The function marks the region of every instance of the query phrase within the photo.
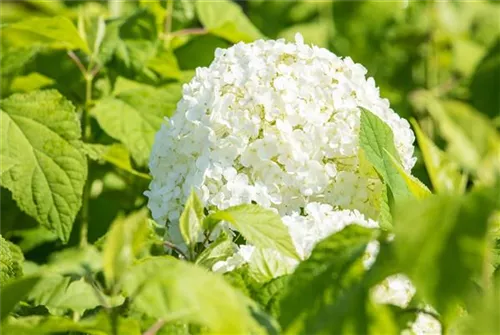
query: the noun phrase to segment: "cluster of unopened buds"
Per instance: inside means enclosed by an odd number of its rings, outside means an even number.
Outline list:
[[[361,107],[371,111],[390,127],[394,135],[395,146],[405,170],[409,173],[416,160],[413,156],[414,135],[407,121],[392,110],[388,100],[381,98],[373,78],[366,78],[367,69],[348,58],[341,58],[325,49],[305,44],[299,34],[293,44],[282,40],[259,40],[249,44],[239,43],[227,49],[217,49],[213,63],[207,68],[198,68],[193,79],[183,87],[183,96],[173,117],[164,124],[156,136],[150,161],[150,168],[153,178],[147,195],[154,220],[168,224],[173,243],[182,243],[178,222],[185,201],[193,188],[207,208],[224,209],[238,204],[254,203],[273,210],[280,214],[302,259],[306,259],[319,241],[351,224],[374,228],[378,227],[379,201],[382,190],[382,181],[360,168],[359,147],[359,134]],[[374,298],[381,303],[390,303],[405,307],[416,291],[404,275],[396,275],[388,278],[373,291]],[[243,245],[227,260],[215,264],[212,271],[221,272],[231,271],[251,261],[255,248],[250,245]],[[416,333],[439,332],[439,324],[422,314],[412,328]],[[285,273],[292,272],[298,262],[267,249],[265,257],[277,257],[283,261]],[[378,252],[378,245],[374,241],[367,249],[365,266],[369,267]]]

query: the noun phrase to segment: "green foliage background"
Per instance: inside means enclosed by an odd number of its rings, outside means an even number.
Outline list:
[[[488,334],[500,334],[500,19],[500,4],[496,1],[239,1],[56,1],[1,1],[1,143],[0,158],[1,212],[0,260],[2,330],[7,334],[174,334],[223,333],[399,333],[423,306],[430,303],[445,332]],[[167,255],[164,246],[165,228],[151,220],[143,194],[149,183],[147,163],[154,136],[164,117],[173,115],[184,83],[189,81],[197,67],[210,65],[215,49],[264,38],[293,40],[298,31],[307,41],[363,64],[395,111],[411,121],[417,137],[417,164],[411,177],[400,168],[390,129],[369,111],[363,111],[360,136],[367,167],[380,176],[386,186],[385,198],[381,200],[380,231],[350,227],[322,241],[293,274],[265,282],[246,266],[222,277],[204,270],[231,254],[235,241],[224,235],[204,250],[195,240],[199,233],[210,233],[221,219],[231,222],[256,247],[272,247],[290,256],[296,256],[289,236],[273,213],[251,205],[235,207],[206,216],[195,195],[188,200],[181,224],[188,251],[174,248],[173,256]],[[387,276],[402,272],[410,276],[419,293],[408,309],[372,303],[368,290]],[[360,267],[363,252],[371,239],[379,239],[382,250],[373,267],[367,271]],[[394,234],[394,242],[387,242],[387,236]],[[183,253],[187,261],[175,258]]]

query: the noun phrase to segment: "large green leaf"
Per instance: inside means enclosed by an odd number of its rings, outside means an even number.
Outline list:
[[[448,157],[448,155],[439,149],[423,132],[416,121],[412,121],[418,143],[423,156],[425,165],[434,189],[439,193],[445,193],[450,192],[462,193],[465,189],[467,177],[461,173],[458,165]]]
[[[225,210],[214,213],[207,217],[207,221],[215,222],[222,220],[226,221],[233,225],[242,235],[247,240],[255,246],[263,249],[268,248],[276,250],[285,255],[299,260],[299,257],[293,243],[287,227],[283,223],[280,216],[271,210],[263,208],[257,205],[242,205],[231,207]]]
[[[395,242],[397,255],[403,270],[410,278],[424,298],[447,317],[455,307],[468,293],[472,285],[472,277],[481,273],[484,262],[488,221],[493,209],[500,201],[495,189],[477,190],[463,196],[453,196],[449,195],[431,196],[423,200],[405,203],[397,207],[394,218],[396,235]]]
[[[261,33],[244,14],[239,5],[228,0],[215,1],[217,2],[197,1],[196,4],[196,11],[199,19],[203,26],[210,32],[215,35],[226,39],[232,42],[236,43],[241,41],[248,42],[264,37]]]
[[[140,261],[127,272],[124,282],[125,291],[133,297],[133,307],[151,317],[162,318],[173,321],[180,320],[208,327],[212,331],[216,333],[223,333],[242,334],[257,330],[250,314],[249,306],[243,296],[233,288],[220,277],[192,264],[169,257],[152,257]]]
[[[404,199],[410,195],[410,191],[404,179],[392,162],[391,155],[397,159],[399,164],[399,155],[395,147],[393,135],[391,128],[378,117],[366,109],[362,109],[360,123],[360,147],[364,150],[367,160],[371,162],[378,173],[380,174],[391,190],[394,197],[398,200]]]
[[[368,288],[363,283],[364,268],[362,258],[367,245],[375,236],[376,231],[355,225],[351,225],[325,239],[314,248],[310,258],[300,264],[289,280],[286,292],[281,301],[280,323],[287,334],[339,334],[348,333],[365,334],[369,331],[375,333],[393,333],[393,326],[390,319],[382,308],[377,308],[369,303],[368,294]]]
[[[0,101],[2,138],[1,155],[17,163],[1,175],[1,184],[12,192],[13,197],[21,209],[52,231],[63,241],[68,240],[74,220],[80,208],[83,187],[87,176],[87,167],[85,155],[80,151],[80,126],[72,104],[55,91],[40,91],[24,94],[16,94]]]
[[[120,217],[115,220],[106,236],[106,239],[103,250],[103,269],[106,280],[110,286],[119,282],[123,275],[127,270],[128,266],[132,263],[136,255],[144,245],[146,239],[149,232],[149,228],[147,220],[148,212],[145,208],[126,217]]]
[[[39,44],[42,45],[47,45],[54,48],[75,49],[80,49],[85,52],[90,53],[88,45],[80,36],[77,29],[68,18],[59,16],[48,18],[31,18],[7,25],[2,32],[3,38],[6,38],[10,44],[26,47]]]
[[[0,235],[0,284],[4,285],[8,282],[18,277],[22,276],[23,272],[22,268],[22,264],[24,260],[23,254],[20,248],[16,245],[4,239],[2,235]]]
[[[112,137],[122,142],[127,148],[136,162],[140,165],[146,165],[154,139],[154,135],[159,129],[165,116],[171,116],[180,97],[180,85],[174,84],[161,88],[157,88],[146,85],[137,85],[128,89],[121,90],[113,96],[111,96],[99,101],[91,111],[91,113],[97,120],[106,133]],[[116,86],[123,85],[117,82]]]
[[[0,320],[3,321],[22,299],[27,295],[40,279],[36,276],[30,276],[21,278],[20,278],[11,282],[6,285],[2,285],[1,293],[0,298]]]
[[[471,81],[470,89],[472,104],[483,113],[492,117],[496,117],[500,116],[500,97],[498,93],[498,89],[500,86],[500,38],[498,38],[496,42],[492,46],[488,53],[481,61],[477,67]]]

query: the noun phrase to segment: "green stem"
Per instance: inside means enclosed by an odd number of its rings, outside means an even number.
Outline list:
[[[165,27],[164,33],[167,37],[171,34],[172,28],[172,24],[173,4],[173,0],[167,0],[166,8]]]
[[[89,112],[92,99],[92,88],[93,76],[87,72],[84,74],[86,86],[85,93],[85,103],[82,115],[82,121],[83,139],[85,143],[91,142],[92,132],[90,121],[90,116]],[[83,194],[82,209],[80,233],[80,246],[84,247],[88,245],[88,235],[89,213],[89,209],[90,191],[91,182],[88,177],[84,187]],[[90,171],[90,160],[88,163],[88,171]]]

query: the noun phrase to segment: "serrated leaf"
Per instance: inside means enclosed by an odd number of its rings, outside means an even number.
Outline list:
[[[342,333],[347,330],[340,321],[345,321],[343,307],[349,309],[349,305],[344,305],[347,300],[359,307],[358,299],[364,302],[365,289],[355,283],[360,283],[363,273],[362,257],[368,243],[375,237],[375,231],[356,225],[351,225],[328,237],[316,245],[309,259],[302,262],[290,277],[286,292],[281,301],[280,323],[286,333]],[[368,324],[363,313],[352,326],[352,331],[356,333],[367,333]],[[343,290],[349,287],[353,288],[345,293],[352,296],[346,299]],[[364,312],[360,309],[359,314]]]
[[[394,166],[386,151],[395,157],[400,158],[394,144],[393,134],[391,128],[378,117],[366,109],[361,108],[360,131],[360,147],[364,150],[367,160],[371,162],[378,173],[380,174],[391,190],[395,199],[400,200],[409,196],[410,192],[404,180]]]
[[[283,296],[285,294],[289,279],[290,276],[286,275],[275,278],[270,281],[266,283],[261,287],[254,293],[254,299],[269,313],[274,317],[279,317],[280,313],[280,300]]]
[[[24,260],[24,256],[20,248],[16,245],[4,239],[2,235],[0,235],[0,283],[2,286],[15,279],[23,275],[22,264]]]
[[[1,184],[12,192],[13,197],[20,208],[54,233],[64,242],[68,240],[74,220],[80,208],[83,188],[87,175],[87,165],[85,156],[80,150],[80,126],[72,104],[55,91],[40,91],[24,94],[15,94],[6,99],[0,101],[2,138],[1,155],[23,163],[16,165],[1,175]]]
[[[477,190],[463,196],[455,196],[447,195],[431,196],[423,200],[404,203],[397,207],[394,218],[396,235],[395,240],[396,254],[404,271],[416,286],[418,291],[440,312],[447,318],[456,306],[467,296],[472,283],[472,276],[480,273],[484,262],[488,219],[499,200],[495,189],[488,190]],[[451,278],[460,278],[460,280],[451,280]]]
[[[106,236],[105,243],[103,249],[103,269],[106,280],[109,286],[119,283],[123,275],[127,270],[128,266],[132,263],[138,253],[144,245],[146,238],[149,233],[149,229],[147,220],[148,216],[148,212],[145,208],[125,217],[120,217],[115,220]]]
[[[247,303],[243,296],[233,288],[220,277],[201,268],[180,260],[169,257],[151,257],[140,261],[129,270],[124,281],[125,291],[129,294],[134,296],[133,304],[136,309],[152,317],[159,318],[165,318],[173,321],[180,320],[208,327],[212,331],[216,333],[228,333],[239,334],[251,332],[256,326],[250,315]]]
[[[90,55],[90,51],[87,44],[80,36],[77,29],[68,18],[59,16],[48,18],[31,18],[7,25],[3,30],[3,37],[7,39],[11,44],[25,47],[35,45],[47,45],[53,48],[62,48],[71,50],[80,49]]]
[[[463,193],[465,189],[467,179],[465,174],[463,176],[457,164],[453,161],[430,140],[422,131],[416,121],[412,120],[412,124],[414,128],[419,147],[422,152],[426,168],[434,188],[439,193],[446,193],[448,192]]]
[[[256,247],[265,249],[268,248],[276,250],[284,255],[296,259],[300,258],[295,248],[287,228],[283,223],[280,216],[276,213],[268,209],[265,209],[257,205],[248,205],[250,204],[231,207],[225,210],[214,213],[208,216],[206,221],[211,223],[223,220],[228,222],[234,226],[242,235],[247,240]]]
[[[179,219],[180,231],[187,246],[193,251],[194,246],[198,241],[203,231],[202,224],[205,216],[204,213],[204,206],[194,191],[192,191],[186,202],[184,209]]]
[[[245,42],[249,42],[263,37],[262,33],[258,30],[246,16],[241,9],[236,3],[226,0],[214,2],[196,1],[196,11],[199,19],[203,26],[214,35],[219,36],[235,43],[242,41]]]
[[[91,113],[97,120],[99,124],[108,135],[122,142],[129,151],[136,162],[140,165],[146,165],[154,139],[154,135],[159,129],[163,121],[165,116],[171,116],[180,97],[180,85],[173,84],[166,87],[158,88],[146,85],[138,85],[139,87],[122,90],[114,96],[105,98],[97,103],[91,111]]]
[[[2,288],[0,298],[0,321],[3,321],[10,313],[15,307],[31,290],[35,286],[39,279],[39,276],[30,276],[28,277],[23,277],[13,281],[4,286],[2,283]]]

